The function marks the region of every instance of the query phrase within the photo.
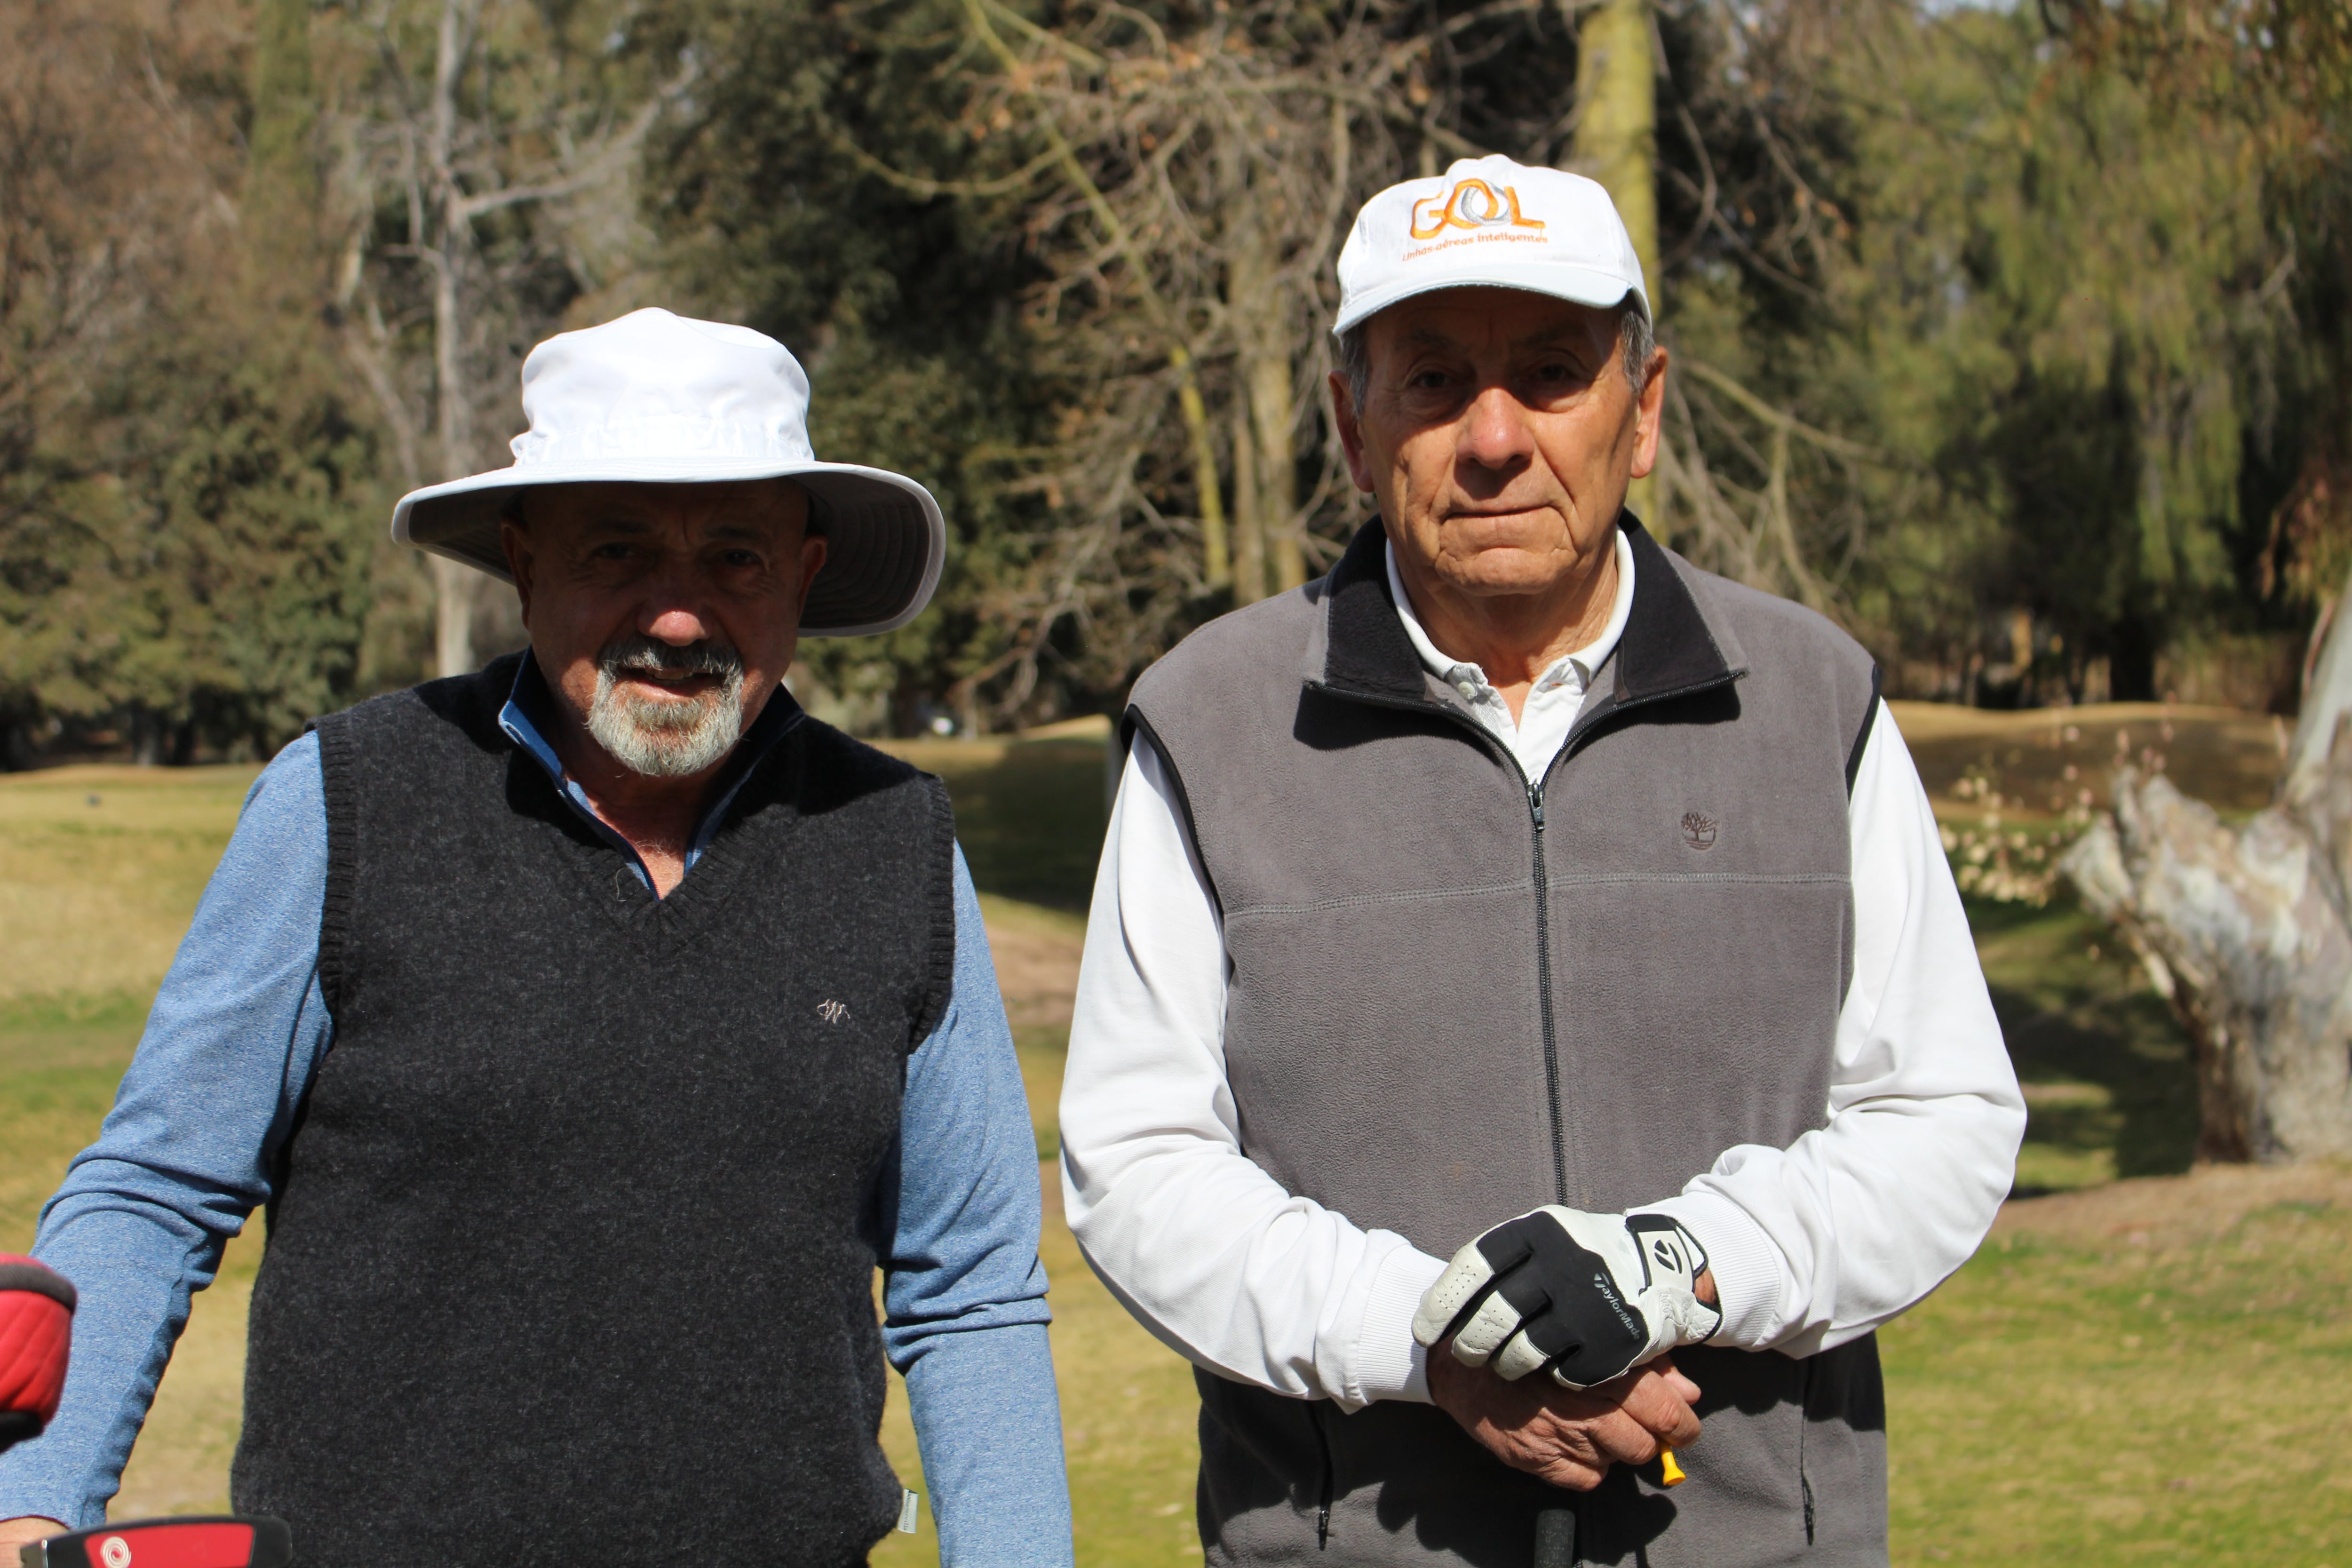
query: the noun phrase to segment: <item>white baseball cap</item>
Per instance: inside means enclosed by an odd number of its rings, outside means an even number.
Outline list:
[[[663,309],[643,309],[593,328],[560,334],[536,346],[523,364],[521,400],[530,427],[511,442],[512,466],[413,491],[397,503],[391,527],[394,538],[509,579],[499,536],[509,491],[532,485],[598,481],[694,483],[788,477],[805,490],[828,541],[826,561],[811,588],[799,628],[806,636],[850,636],[895,630],[919,614],[936,588],[945,556],[945,527],[940,507],[922,484],[884,469],[815,460],[805,426],[810,386],[802,366],[782,344],[749,328],[683,318]]]
[[[1528,167],[1501,155],[1455,162],[1442,176],[1407,181],[1378,193],[1361,209],[1337,264],[1342,300],[1332,331],[1341,333],[1402,300],[1437,289],[1488,285],[1533,291],[1598,308],[1614,308],[1630,293],[1647,317],[1650,308],[1639,257],[1606,189],[1589,178],[1554,169]]]

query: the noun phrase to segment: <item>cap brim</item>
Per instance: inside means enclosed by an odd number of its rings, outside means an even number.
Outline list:
[[[1600,309],[1615,309],[1630,292],[1640,303],[1645,318],[1651,314],[1645,290],[1612,272],[1547,263],[1513,264],[1498,262],[1478,269],[1399,279],[1345,301],[1331,331],[1341,334],[1383,310],[1421,294],[1467,288],[1496,287],[1538,293]]]
[[[584,482],[707,483],[789,478],[810,494],[827,539],[826,561],[812,586],[799,627],[804,637],[849,637],[892,631],[911,621],[929,603],[943,569],[946,538],[943,514],[932,495],[916,481],[885,470],[849,464],[663,462],[638,459],[602,464],[541,464],[502,469],[419,489],[403,498],[394,509],[393,538],[510,581],[499,534],[510,492],[530,486]]]

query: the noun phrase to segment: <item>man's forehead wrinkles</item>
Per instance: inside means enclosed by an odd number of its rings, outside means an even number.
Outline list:
[[[1576,318],[1570,317],[1522,335],[1516,342],[1517,345],[1526,347],[1591,346],[1591,335],[1585,322]]]
[[[764,541],[774,537],[783,527],[782,519],[726,517],[709,520],[704,531],[710,537],[722,539]]]
[[[656,531],[659,526],[657,521],[651,517],[625,510],[597,507],[579,519],[580,525],[588,531],[640,535]]]
[[[1467,352],[1496,346],[1512,350],[1541,350],[1558,348],[1590,348],[1591,336],[1586,322],[1573,314],[1555,319],[1528,330],[1506,336],[1492,323],[1482,323],[1486,330],[1473,333],[1454,332],[1427,322],[1401,326],[1399,339],[1406,349]]]

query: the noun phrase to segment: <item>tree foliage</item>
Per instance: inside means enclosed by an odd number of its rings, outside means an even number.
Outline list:
[[[1989,608],[2030,615],[2039,641],[2015,675],[2081,696],[2093,664],[2105,663],[2114,695],[2154,696],[2156,649],[2180,627],[2225,616],[2268,516],[2247,516],[2243,456],[2270,438],[2266,364],[2284,323],[2270,308],[2280,258],[2265,232],[2246,142],[2179,120],[2144,85],[2053,48],[2032,15],[1962,11],[1927,24],[1899,16],[1838,67],[1853,140],[1850,258],[1830,276],[1834,323],[1820,380],[1852,399],[1836,421],[1888,456],[1868,494],[1904,496],[1892,547],[1853,552],[1874,564],[1849,599],[1861,624],[1901,653],[1906,621],[1944,599],[1943,624],[1962,641]]]
[[[288,258],[275,236],[239,223],[245,172],[234,132],[249,110],[244,17],[223,7],[9,5],[0,25],[0,135],[8,175],[0,184],[0,398],[6,431],[0,463],[0,688],[17,753],[43,726],[116,721],[142,756],[187,756],[200,739],[250,748],[269,745],[352,694],[366,603],[365,511],[381,502],[374,439],[334,384],[309,321],[282,310],[270,279]]]

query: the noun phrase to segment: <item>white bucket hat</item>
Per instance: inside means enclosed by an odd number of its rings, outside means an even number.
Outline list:
[[[827,558],[810,591],[799,629],[806,636],[851,636],[896,630],[920,612],[936,588],[945,556],[945,527],[940,506],[922,484],[884,469],[815,460],[805,427],[810,385],[802,366],[782,344],[749,328],[688,319],[646,308],[596,327],[561,334],[536,346],[521,369],[522,404],[530,428],[512,441],[512,466],[416,490],[397,502],[392,527],[394,538],[508,579],[499,528],[513,489],[534,485],[594,481],[694,483],[788,477],[811,495],[813,521],[827,537]]]
[[[1486,286],[1531,290],[1600,309],[1614,308],[1631,293],[1647,317],[1650,308],[1639,257],[1606,189],[1589,178],[1554,169],[1531,167],[1495,155],[1454,163],[1442,176],[1407,181],[1376,194],[1361,209],[1337,264],[1342,300],[1333,333],[1343,333],[1377,312],[1412,296],[1443,289]]]

